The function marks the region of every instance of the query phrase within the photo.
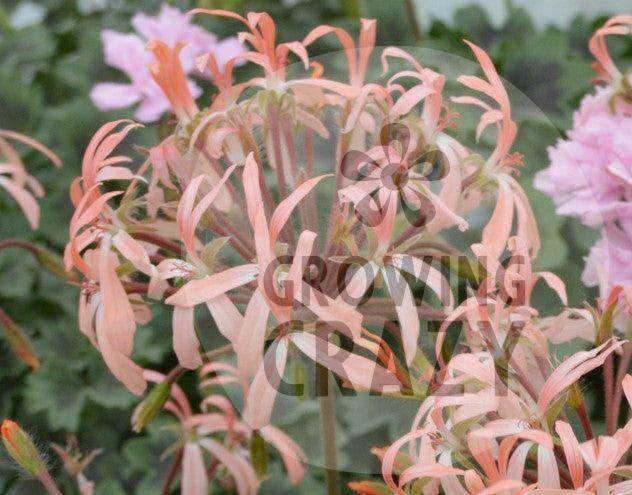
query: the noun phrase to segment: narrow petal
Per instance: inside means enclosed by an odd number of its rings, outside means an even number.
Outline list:
[[[395,306],[399,321],[405,356],[407,365],[411,364],[417,353],[417,347],[420,330],[420,324],[416,304],[409,285],[403,276],[391,265],[386,264],[383,269],[384,280]]]
[[[559,474],[557,466],[557,460],[552,449],[540,445],[538,448],[538,487],[544,489],[560,489],[560,483]]]
[[[562,302],[565,306],[568,304],[568,300],[565,283],[557,276],[553,273],[549,272],[535,272],[533,280],[533,284],[540,278],[545,281],[548,286],[556,293]]]
[[[277,206],[270,220],[269,228],[270,234],[270,242],[274,244],[279,234],[291,215],[296,206],[304,199],[321,180],[332,175],[328,174],[309,179],[300,184],[294,191]]]
[[[182,468],[181,495],[207,495],[208,491],[208,477],[206,472],[206,468],[201,449],[199,444],[191,442],[186,442],[184,448],[182,460]]]
[[[230,268],[221,272],[199,279],[191,280],[177,292],[165,300],[165,303],[185,307],[192,307],[196,305],[210,300],[230,290],[234,289],[250,282],[255,279],[258,271],[258,267],[252,264],[248,264]]]
[[[199,439],[199,444],[210,452],[230,473],[236,485],[238,495],[255,495],[258,484],[256,476],[251,466],[245,462],[240,462],[238,455],[230,451],[225,447],[216,441],[209,438]]]
[[[226,294],[222,294],[206,301],[206,305],[217,326],[220,333],[230,341],[233,342],[238,331],[243,325],[243,318],[236,306]]]
[[[250,388],[246,402],[245,418],[252,428],[259,429],[269,424],[277,393],[277,389],[283,377],[286,365],[287,358],[288,344],[287,338],[282,338],[274,341],[267,350],[262,363],[257,371]]]
[[[265,337],[266,335],[267,322],[270,311],[266,301],[258,288],[253,294],[246,309],[235,347],[239,372],[242,378],[246,379],[254,376],[259,368],[263,359]]]
[[[291,438],[279,429],[272,426],[266,426],[261,429],[260,432],[264,439],[275,447],[279,452],[281,456],[291,484],[294,485],[298,484],[305,475],[306,469],[307,458],[305,454],[298,444]]]
[[[500,257],[504,250],[511,231],[513,216],[513,195],[510,188],[502,179],[498,184],[499,187],[497,201],[492,216],[483,231],[482,238],[482,242],[496,258]]]
[[[574,488],[579,488],[583,485],[584,477],[584,472],[583,461],[578,441],[570,425],[563,421],[556,421],[555,425],[555,429],[561,441]]]
[[[424,83],[415,86],[407,91],[402,95],[399,98],[390,111],[391,118],[396,118],[401,115],[408,114],[413,107],[435,92],[434,88]]]
[[[114,376],[121,382],[133,393],[140,396],[145,390],[147,385],[143,375],[143,369],[135,363],[127,356],[114,347],[110,341],[106,326],[103,320],[103,308],[99,308],[96,318],[96,336],[100,351],[106,364]]]
[[[541,414],[545,413],[548,406],[555,396],[567,387],[574,383],[585,374],[594,369],[602,365],[605,360],[610,354],[623,345],[623,342],[615,342],[609,341],[590,351],[581,351],[568,358],[554,370],[546,381],[540,392],[538,399],[538,408]]]
[[[38,203],[30,193],[8,178],[0,176],[0,186],[3,186],[13,197],[21,208],[29,223],[29,224],[33,230],[37,229],[39,222],[40,211]]]
[[[184,368],[195,369],[201,365],[202,361],[198,350],[199,344],[194,325],[194,308],[184,308],[179,306],[175,306],[173,312],[173,347],[180,363]]]
[[[108,242],[103,242],[100,250],[99,263],[99,282],[102,299],[103,319],[110,342],[113,348],[128,356],[132,353],[134,335],[136,327],[135,318],[129,299],[116,272],[115,257],[110,251]]]
[[[394,393],[400,389],[400,384],[395,375],[392,374],[367,358],[350,353],[334,344],[312,334],[302,332],[290,334],[290,338],[301,351],[312,360],[322,365],[349,382],[353,386],[362,390],[370,390],[385,393]]]

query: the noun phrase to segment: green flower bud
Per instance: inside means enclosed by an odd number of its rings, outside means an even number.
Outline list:
[[[39,477],[46,469],[45,464],[29,435],[16,423],[6,418],[1,425],[2,440],[5,447],[12,459],[29,474],[35,477]]]
[[[268,455],[267,448],[265,441],[258,432],[254,431],[251,438],[250,445],[250,454],[253,467],[256,474],[259,479],[263,478],[267,472]]]
[[[40,365],[39,359],[31,341],[27,335],[13,322],[4,322],[5,333],[5,338],[15,355],[19,358],[26,364],[34,370],[38,369]]]
[[[144,400],[137,407],[132,417],[132,427],[133,431],[138,432],[142,431],[147,425],[153,421],[171,395],[172,382],[169,380],[165,380],[158,384],[152,389]]]
[[[79,280],[75,272],[66,271],[62,258],[55,253],[47,249],[38,246],[37,253],[35,256],[40,265],[46,270],[53,275],[64,279]]]

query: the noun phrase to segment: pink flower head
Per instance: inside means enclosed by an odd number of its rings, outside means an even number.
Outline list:
[[[632,232],[625,231],[613,225],[610,225],[603,230],[602,236],[590,250],[582,276],[582,281],[588,286],[599,286],[601,294],[606,294],[610,288],[617,285],[632,286]]]
[[[301,449],[272,426],[275,406],[288,369],[306,360],[349,390],[387,394],[393,399],[418,392],[424,395],[410,433],[382,452],[386,488],[379,493],[414,491],[463,495],[547,493],[578,489],[590,492],[607,484],[630,440],[630,424],[616,431],[622,416],[607,412],[608,436],[595,441],[578,380],[599,367],[610,370],[606,393],[616,405],[632,394],[631,384],[624,374],[632,349],[613,335],[613,302],[624,290],[614,290],[605,308],[566,309],[557,317],[543,318],[530,302],[544,283],[567,305],[566,287],[556,275],[531,269],[540,244],[536,220],[515,172],[521,158],[511,151],[517,132],[508,95],[490,58],[480,47],[469,44],[485,76],[461,76],[458,81],[480,94],[455,99],[483,109],[476,135],[495,127],[495,146],[485,157],[475,153],[450,133],[457,120],[444,95],[447,77],[427,68],[403,50],[391,47],[381,51],[383,68],[395,57],[408,66],[376,83],[367,82],[367,67],[374,51],[375,22],[362,20],[358,44],[344,31],[328,26],[317,27],[302,41],[278,42],[278,28],[268,13],[238,14],[222,10],[193,10],[238,21],[247,28],[239,35],[250,47],[241,56],[261,73],[233,84],[234,59],[224,65],[214,53],[196,58],[196,65],[212,73],[217,95],[208,106],[197,105],[187,79],[186,45],[176,37],[147,44],[155,56],[149,72],[178,118],[171,135],[143,152],[140,166],[113,151],[135,124],[108,123],[95,134],[70,193],[75,208],[65,262],[84,274],[80,304],[80,328],[99,350],[113,374],[132,391],[142,393],[148,381],[162,382],[163,402],[147,402],[176,414],[182,434],[176,448],[182,451],[182,493],[206,493],[210,472],[245,495],[258,489],[255,460],[261,438],[280,448],[291,482],[303,476]],[[137,325],[150,320],[149,305],[162,303],[172,308],[173,350],[179,363],[166,377],[143,369],[132,358]],[[326,67],[311,62],[306,46],[331,32],[342,42],[349,73],[338,80],[324,77]],[[469,226],[466,216],[485,197],[496,202],[481,239],[466,255],[445,241]],[[176,382],[179,375],[198,369],[202,400],[194,409]],[[549,348],[578,337],[595,345],[566,357],[554,355]],[[241,389],[242,415],[212,387],[228,383]],[[198,335],[218,331],[227,343],[209,352],[202,351]],[[580,443],[563,423],[572,413],[580,417],[586,442]],[[141,17],[134,26],[147,35],[157,31],[160,20]],[[625,184],[629,175],[620,163],[607,165],[613,181]],[[291,56],[301,61],[296,78],[286,70]],[[211,326],[195,320],[199,308],[211,314]],[[218,355],[230,354],[234,364],[216,361]],[[451,263],[454,257],[469,262],[464,269]],[[102,183],[114,179],[118,188],[105,190]],[[624,364],[614,377],[614,356]],[[455,295],[462,279],[473,283]],[[624,214],[617,214],[622,232],[626,229]],[[191,24],[174,22],[174,33]],[[410,443],[409,456],[398,451]],[[430,325],[439,332],[429,339]],[[250,457],[243,445],[251,441]],[[457,272],[458,283],[448,281]]]
[[[132,20],[132,24],[137,33],[127,34],[105,29],[101,34],[106,63],[123,72],[130,79],[130,83],[99,83],[91,90],[91,97],[96,106],[103,111],[127,107],[136,103],[140,104],[134,115],[137,120],[144,122],[154,121],[171,108],[168,99],[152,77],[149,68],[155,57],[146,49],[146,42],[154,40],[161,42],[169,48],[178,51],[184,74],[189,74],[195,71],[195,58],[205,54],[213,54],[221,67],[242,53],[243,49],[242,45],[236,37],[230,37],[220,41],[214,34],[191,22],[192,18],[174,7],[163,5],[159,14],[155,18],[139,12]],[[201,89],[188,77],[185,84],[194,99],[200,97]]]
[[[613,109],[608,102],[612,92],[609,87],[598,87],[593,94],[586,95],[574,116],[574,124],[566,139],[549,148],[550,166],[538,173],[534,183],[536,187],[552,197],[557,207],[557,212],[562,215],[579,217],[585,225],[598,228],[604,221],[621,219],[630,224],[632,217],[632,206],[628,203],[632,198],[632,142],[629,138],[632,134],[632,106],[617,100]]]
[[[632,16],[615,16],[593,34],[588,47],[596,58],[595,67],[604,86],[597,87],[594,92],[585,96],[573,118],[573,128],[568,131],[566,139],[559,140],[555,146],[548,148],[550,166],[536,174],[534,185],[553,199],[559,214],[579,218],[586,225],[593,228],[602,227],[603,237],[591,250],[582,278],[587,285],[600,285],[603,294],[611,287],[618,284],[631,284],[632,278],[627,268],[630,257],[630,237],[632,229],[632,126],[631,81],[621,74],[609,54],[606,42],[607,35],[629,35]]]

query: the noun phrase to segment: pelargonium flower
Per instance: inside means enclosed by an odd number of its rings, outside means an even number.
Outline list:
[[[536,175],[535,186],[552,197],[557,207],[557,214],[579,217],[589,227],[598,227],[605,221],[621,220],[629,225],[632,219],[632,146],[630,138],[632,134],[632,105],[617,98],[612,101],[612,87],[598,87],[593,94],[586,95],[574,115],[574,126],[568,133],[568,138],[549,148],[550,166]]]
[[[548,148],[550,166],[536,174],[534,185],[552,198],[556,205],[558,214],[580,218],[585,225],[602,230],[603,236],[593,248],[587,259],[582,279],[588,285],[599,285],[603,294],[616,285],[632,283],[627,264],[632,254],[630,243],[632,228],[632,84],[629,71],[623,75],[612,60],[607,48],[606,37],[614,34],[629,35],[632,16],[614,16],[590,38],[589,47],[596,59],[594,66],[599,76],[598,80],[605,84],[596,88],[594,92],[585,96],[573,117],[573,128],[568,131],[566,139],[559,140],[555,146]]]
[[[330,372],[341,386],[357,392],[379,392],[396,398],[432,386],[433,360],[447,367],[470,363],[483,381],[493,377],[494,361],[485,356],[485,344],[513,342],[513,322],[527,327],[529,346],[518,358],[525,374],[537,370],[530,353],[545,354],[547,335],[555,335],[562,318],[540,329],[530,301],[537,280],[544,280],[566,304],[564,287],[552,273],[532,273],[530,261],[539,250],[539,234],[527,197],[515,177],[520,158],[511,151],[518,128],[512,118],[509,97],[487,53],[469,43],[485,77],[463,76],[458,81],[481,96],[460,96],[455,103],[473,104],[483,109],[478,136],[491,124],[496,130],[496,144],[487,157],[476,154],[450,134],[456,118],[444,93],[446,78],[397,47],[386,47],[380,55],[386,73],[392,60],[406,65],[380,84],[367,81],[368,65],[375,52],[375,21],[362,20],[358,43],[346,32],[330,26],[318,26],[301,41],[277,42],[277,28],[268,13],[237,14],[229,11],[197,9],[193,12],[221,16],[246,26],[239,35],[250,48],[239,56],[262,71],[248,80],[233,82],[234,58],[223,65],[212,52],[198,58],[196,63],[211,73],[218,93],[208,107],[196,103],[181,56],[183,45],[162,40],[150,40],[150,74],[176,116],[172,134],[143,153],[140,167],[115,150],[137,125],[126,121],[110,122],[97,131],[85,154],[81,174],[72,184],[71,198],[76,210],[71,221],[65,257],[67,268],[76,267],[84,276],[80,298],[80,328],[100,352],[113,374],[131,391],[140,395],[155,377],[133,359],[134,334],[151,317],[150,306],[164,302],[172,311],[173,349],[179,363],[169,377],[195,369],[213,373],[209,380],[236,383],[242,391],[244,408],[239,419],[245,436],[270,432],[276,398],[289,364],[309,360],[329,380]],[[176,414],[189,434],[182,437],[187,493],[205,491],[204,449],[211,451],[233,473],[241,493],[251,493],[257,485],[238,445],[228,454],[205,436],[204,424],[216,416],[193,414],[178,396],[163,405]],[[444,232],[468,229],[467,214],[487,198],[497,202],[479,244],[472,249],[481,271],[465,302],[457,301],[441,263],[458,251],[444,240]],[[312,61],[307,49],[317,38],[334,33],[341,42],[349,76],[336,77],[335,69]],[[201,352],[199,336],[210,329],[196,326],[196,310],[209,314],[237,364],[207,362],[209,352]],[[467,338],[478,364],[461,356],[453,364],[443,362],[446,324],[468,321]],[[565,387],[558,383],[540,407],[531,390],[514,392],[507,404],[521,421],[529,420],[522,406],[541,408],[539,419]],[[442,321],[434,359],[426,359],[419,344],[423,320]],[[485,413],[495,404],[488,386],[467,408]],[[499,280],[524,284],[523,295],[511,290],[504,300],[494,284]],[[605,358],[621,345],[613,342],[596,352]],[[517,260],[507,271],[501,261],[507,251]],[[212,404],[227,412],[224,400],[215,397]],[[292,76],[287,69],[293,58],[298,64]],[[418,283],[429,289],[419,296]]]
[[[37,141],[25,135],[10,130],[0,129],[0,189],[6,191],[18,204],[32,229],[37,229],[40,218],[40,208],[36,198],[43,197],[44,189],[38,180],[27,172],[25,164],[13,144],[20,143],[40,153],[51,161],[56,167],[61,167],[61,161],[52,151]],[[4,310],[0,307],[0,325],[3,329],[5,339],[16,356],[33,369],[38,369],[40,362],[31,340]],[[20,239],[0,239],[0,249],[15,248],[24,249],[34,255],[43,266],[58,275],[58,262],[55,255],[45,249]]]
[[[536,310],[529,306],[530,293],[539,277],[547,282],[565,303],[565,289],[560,280],[550,274],[532,273],[526,242],[513,238],[510,243],[515,257],[505,267],[488,257],[490,245],[473,246],[474,251],[484,255],[490,275],[474,296],[464,302],[443,324],[439,336],[443,335],[452,322],[459,320],[463,327],[462,352],[453,352],[448,362],[441,359],[445,340],[437,339],[436,353],[440,367],[431,392],[421,405],[408,433],[388,447],[373,450],[382,460],[382,472],[386,486],[377,485],[374,492],[364,492],[364,483],[353,484],[358,493],[415,493],[415,487],[423,487],[422,493],[437,493],[439,489],[451,494],[506,493],[511,495],[557,493],[584,493],[588,494],[627,493],[631,484],[622,477],[630,468],[625,462],[632,446],[632,421],[626,419],[618,429],[620,412],[625,399],[632,411],[632,376],[627,374],[632,348],[629,342],[612,339],[612,316],[624,310],[629,322],[628,301],[621,301],[622,289],[614,290],[600,307],[592,308],[586,320],[580,317],[573,318],[589,328],[588,341],[603,342],[589,350],[577,352],[557,362],[550,347],[587,334],[570,330],[573,325],[565,314],[563,323],[540,318]],[[587,414],[585,399],[576,381],[600,366],[604,372],[605,385],[606,433],[597,438]],[[620,353],[624,356],[615,372],[614,353]],[[570,413],[579,416],[579,426],[569,423]]]
[[[214,478],[227,486],[233,485],[239,495],[256,495],[259,484],[255,464],[258,460],[252,458],[252,449],[248,449],[248,444],[253,441],[253,437],[257,437],[273,446],[279,453],[286,470],[289,481],[294,485],[300,482],[304,475],[306,456],[299,446],[287,435],[278,428],[268,425],[255,432],[249,425],[240,419],[236,411],[226,397],[212,392],[227,379],[238,379],[238,373],[235,368],[222,363],[208,362],[201,369],[201,379],[200,387],[203,398],[199,406],[201,412],[195,413],[183,390],[175,383],[171,384],[170,395],[164,405],[164,410],[174,415],[179,422],[177,429],[179,436],[175,449],[182,449],[182,472],[181,495],[200,495],[208,493],[209,485],[209,475],[214,474],[217,468],[209,469],[206,457],[214,458],[216,463],[225,468],[226,473],[219,476],[215,474]],[[143,375],[147,381],[161,384],[170,379],[157,371],[144,370]]]
[[[10,140],[25,144],[41,153],[53,162],[54,166],[61,167],[61,161],[53,152],[43,145],[31,138],[22,134],[8,130],[0,129],[0,186],[12,196],[21,208],[32,229],[38,228],[40,212],[38,204],[34,196],[39,197],[43,196],[44,190],[39,181],[29,174],[27,172],[23,162],[15,148],[10,144]]]
[[[132,34],[105,30],[101,34],[106,64],[124,72],[131,83],[102,82],[95,85],[90,95],[95,105],[102,110],[109,110],[127,107],[139,103],[134,117],[141,122],[153,122],[170,109],[169,102],[152,77],[149,68],[153,58],[146,48],[146,43],[151,40],[159,40],[171,48],[181,46],[179,56],[184,72],[189,75],[196,70],[195,61],[196,57],[210,53],[214,55],[220,68],[243,51],[243,45],[235,36],[219,40],[216,35],[191,22],[192,18],[176,8],[165,4],[158,15],[154,17],[138,12],[131,21],[136,32]],[[195,99],[201,95],[201,89],[193,80],[187,79],[188,88]]]
[[[589,286],[596,286],[600,287],[600,293],[605,294],[612,285],[622,285],[632,287],[632,231],[626,231],[614,225],[609,225],[602,230],[602,236],[590,250],[582,276],[582,281]]]

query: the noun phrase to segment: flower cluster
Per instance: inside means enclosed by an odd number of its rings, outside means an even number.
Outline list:
[[[196,67],[211,73],[215,92],[209,104],[197,104],[178,45],[154,39],[147,46],[153,57],[150,74],[177,118],[172,134],[145,151],[140,167],[115,150],[139,124],[129,121],[112,121],[95,132],[69,194],[75,207],[64,257],[66,268],[82,273],[78,323],[116,378],[135,394],[144,394],[148,382],[157,382],[132,418],[138,430],[164,407],[179,419],[183,494],[207,493],[208,473],[223,465],[219,480],[234,484],[239,494],[255,493],[260,482],[258,453],[264,440],[279,448],[291,481],[300,480],[304,458],[298,446],[270,424],[287,365],[307,360],[347,389],[385,394],[395,398],[423,391],[428,394],[409,434],[382,453],[386,490],[436,493],[441,485],[447,493],[554,493],[546,490],[579,489],[593,493],[612,484],[611,493],[624,493],[630,483],[617,479],[632,439],[632,423],[617,430],[622,395],[632,401],[632,385],[625,373],[632,349],[614,336],[613,321],[627,312],[620,287],[594,309],[567,310],[555,318],[542,318],[531,304],[531,294],[541,279],[567,304],[564,284],[553,274],[530,269],[541,243],[531,206],[515,175],[522,158],[511,150],[517,132],[507,93],[487,53],[468,41],[483,76],[463,75],[458,80],[471,94],[444,99],[445,76],[427,67],[401,48],[387,47],[379,53],[385,75],[382,85],[370,80],[370,59],[375,54],[376,21],[362,19],[357,43],[346,31],[328,25],[316,27],[302,41],[278,42],[276,25],[268,14],[197,9],[189,13],[224,17],[245,26],[239,37],[251,47],[238,57],[260,67],[262,74],[247,81],[233,82],[234,58],[225,62],[211,50],[196,59]],[[135,332],[152,318],[152,306],[161,302],[172,308],[173,349],[180,365],[166,375],[147,370],[133,358]],[[595,440],[577,379],[603,364],[606,379],[607,435]],[[483,110],[475,135],[495,129],[495,148],[485,156],[474,152],[449,132],[456,119],[451,103],[473,105]],[[467,214],[490,198],[495,201],[493,212],[469,258],[445,241],[445,232],[468,230]],[[348,80],[336,77],[335,68],[309,57],[308,48],[324,36],[337,37],[348,67]],[[195,308],[209,314],[235,362],[220,361],[218,351],[201,352],[198,336],[210,329],[197,326]],[[176,382],[181,374],[194,368],[203,376],[197,414]],[[552,346],[576,337],[595,343],[594,349],[572,355],[557,365]],[[224,397],[204,385],[235,383],[242,393],[244,406],[239,415]],[[423,322],[438,323],[433,355],[426,358],[419,341]],[[567,403],[583,423],[585,442],[580,444],[567,419]],[[450,272],[470,282],[465,299],[454,295]],[[449,326],[462,326],[462,347],[450,349]],[[377,488],[360,483],[354,486],[361,493],[380,493]],[[409,458],[397,453],[406,442],[411,444]],[[615,376],[613,355],[623,356]],[[294,57],[300,69],[287,69]]]
[[[488,280],[447,319],[440,329],[436,347],[439,378],[419,409],[410,432],[387,448],[373,450],[381,458],[384,481],[393,493],[437,493],[440,487],[445,493],[469,495],[482,493],[533,494],[601,494],[628,493],[632,486],[626,479],[631,467],[626,464],[632,444],[632,419],[617,429],[624,399],[632,411],[632,375],[627,374],[632,352],[632,346],[613,337],[613,320],[619,316],[629,320],[628,301],[621,299],[621,288],[616,289],[597,308],[568,310],[556,317],[542,318],[529,304],[530,294],[538,279],[543,279],[565,303],[564,284],[550,273],[532,273],[523,242],[514,237],[510,242],[512,257],[506,268],[486,258],[492,271]],[[604,375],[606,433],[597,437],[588,415],[586,400],[577,381],[600,366]],[[463,352],[456,353],[446,362],[440,357],[448,325],[462,317]],[[595,346],[589,350],[581,351],[557,361],[554,351],[555,345],[582,338]],[[358,493],[379,493],[378,486],[367,482],[351,484]],[[615,357],[618,353],[621,357],[615,372]],[[485,246],[474,246],[475,251],[485,251]],[[406,453],[400,450],[408,444]]]
[[[549,149],[550,166],[536,175],[535,186],[553,198],[559,214],[577,217],[587,226],[602,229],[602,237],[593,248],[587,261],[582,280],[589,286],[600,285],[603,294],[610,287],[620,284],[632,285],[632,273],[630,266],[632,255],[632,164],[632,76],[629,70],[623,75],[613,62],[609,54],[606,42],[607,35],[629,35],[632,17],[621,15],[611,19],[592,36],[589,47],[596,59],[595,66],[602,84],[591,94],[585,96],[573,119],[573,127],[568,133],[568,137]]]
[[[179,51],[180,61],[186,74],[192,73],[195,69],[195,58],[205,53],[213,53],[221,67],[244,51],[242,44],[235,36],[220,40],[212,33],[197,25],[191,23],[191,18],[176,8],[165,4],[158,15],[154,17],[139,12],[131,19],[135,33],[122,33],[111,30],[104,30],[101,35],[106,63],[124,73],[129,78],[130,83],[121,83],[105,82],[95,85],[90,95],[95,105],[101,110],[117,109],[139,104],[134,117],[141,122],[150,122],[158,120],[169,108],[169,102],[151,76],[152,57],[145,47],[150,40],[158,40]],[[194,97],[200,96],[202,90],[193,80],[187,79],[188,88]]]

